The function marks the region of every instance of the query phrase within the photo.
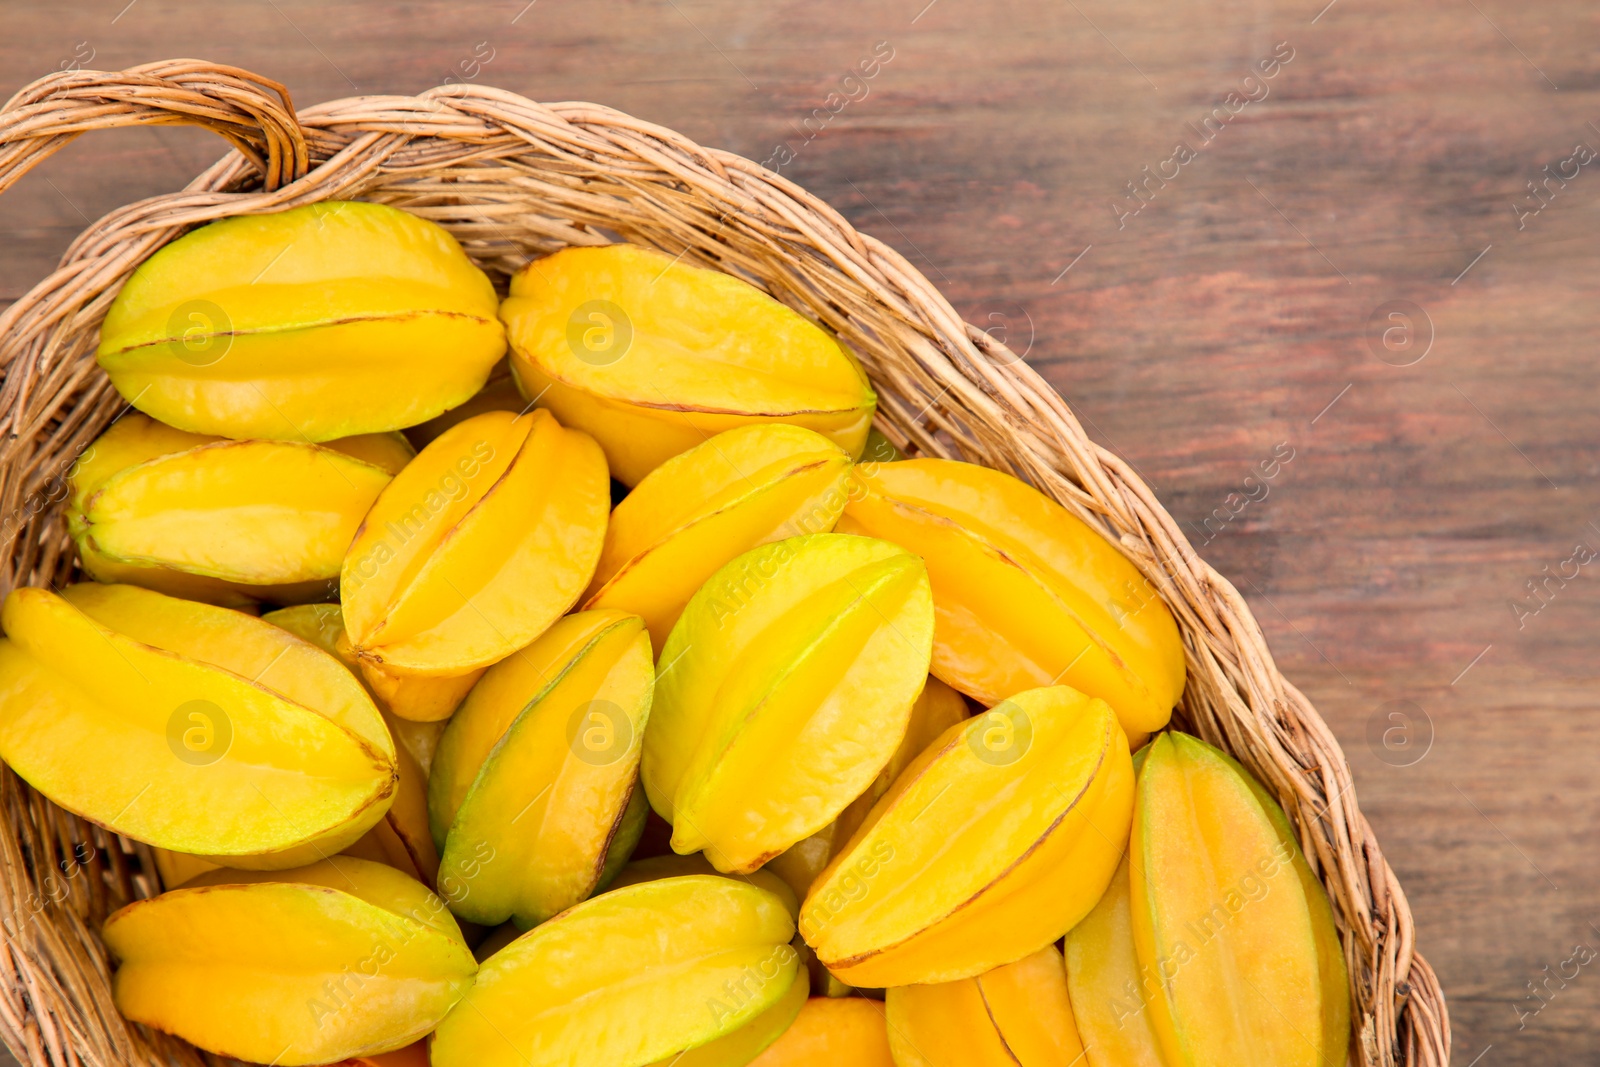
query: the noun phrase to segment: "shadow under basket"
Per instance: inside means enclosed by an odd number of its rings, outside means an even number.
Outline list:
[[[964,322],[938,290],[900,255],[788,180],[733,154],[703,148],[671,131],[592,103],[542,104],[486,86],[455,84],[411,97],[354,97],[295,112],[283,86],[236,68],[178,59],[115,72],[65,71],[34,82],[0,108],[0,191],[85,130],[138,125],[200,125],[225,136],[234,149],[180,191],[125,206],[92,224],[71,244],[58,269],[0,315],[0,513],[5,516],[0,594],[22,584],[57,585],[72,578],[76,562],[60,508],[68,467],[125,406],[93,358],[102,316],[130,272],[165,243],[210,220],[353,197],[393,205],[443,225],[498,283],[530,259],[568,246],[630,241],[744,278],[841,337],[860,357],[879,395],[876,426],[908,454],[966,459],[1021,476],[1102,532],[1149,578],[1179,621],[1189,679],[1174,722],[1239,758],[1281,802],[1332,901],[1349,971],[1353,1011],[1352,1060],[1366,1067],[1447,1067],[1451,1047],[1447,1011],[1436,977],[1414,947],[1414,924],[1405,896],[1358,807],[1349,769],[1334,737],[1306,698],[1279,673],[1259,627],[1239,593],[1198,556],[1173,519],[1125,462],[1092,442],[1054,389],[996,339]],[[123,1021],[110,999],[110,965],[97,931],[111,910],[162,889],[149,849],[63,811],[0,768],[0,917],[5,933],[0,1035],[19,1058],[39,1066],[221,1063],[178,1040]]]

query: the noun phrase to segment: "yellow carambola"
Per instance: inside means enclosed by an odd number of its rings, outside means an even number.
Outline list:
[[[441,739],[430,776],[428,805],[433,835],[441,853],[440,886],[457,914],[476,923],[497,924],[511,918],[524,928],[532,927],[590,896],[604,876],[610,850],[624,831],[630,799],[636,791],[640,748],[650,710],[654,675],[648,638],[639,617],[610,609],[565,616],[524,650],[489,669],[451,720]],[[630,852],[643,824],[643,804],[639,803],[626,848]]]
[[[395,798],[384,818],[359,839],[344,850],[346,854],[386,864],[418,880],[430,888],[435,888],[438,880],[439,855],[429,832],[426,803],[426,776],[412,755],[402,746],[396,745],[398,776]]]
[[[633,486],[667,460],[726,430],[753,423],[785,422],[821,432],[854,458],[862,453],[877,399],[857,360],[831,336],[795,312],[733,275],[695,267],[649,249],[620,244],[597,248],[571,248],[532,262],[512,278],[510,296],[500,308],[512,347],[512,367],[524,395],[553,411],[564,423],[592,434],[604,449],[614,478]]]
[[[196,854],[234,867],[289,868],[340,851],[384,817],[395,795],[396,753],[380,714],[358,682],[333,657],[283,629],[237,611],[173,598],[133,586],[86,584],[68,587],[61,596],[38,588],[15,589],[4,604],[5,641],[0,641],[0,758],[54,802],[112,830],[171,851]]]
[[[748,872],[825,826],[870,784],[903,738],[915,698],[925,680],[933,623],[931,595],[921,560],[890,544],[868,538],[825,533],[792,538],[756,548],[725,565],[693,596],[664,646],[641,776],[653,808],[673,825],[672,848],[680,854],[702,850],[718,870]]]
[[[293,1065],[322,1064],[403,1047],[430,1032],[468,988],[478,967],[443,902],[418,882],[385,866],[349,856],[262,876],[236,871],[210,871],[180,889],[122,907],[105,922],[102,938],[120,963],[112,981],[114,1000],[124,1017],[178,1036],[209,1052],[253,1062]]]
[[[758,1057],[750,1061],[749,1067],[895,1067],[889,1043],[883,1003],[862,997],[833,998],[813,997],[807,1001],[790,1027]]]
[[[564,1067],[643,1067],[737,1031],[773,1008],[800,979],[792,918],[776,895],[720,876],[693,875],[645,882],[603,893],[570,909],[502,948],[485,962],[472,989],[438,1027],[431,1047],[432,1067],[525,1067],[530,1063]]]
[[[406,750],[416,762],[425,784],[439,738],[446,725],[445,721],[414,721],[395,714],[389,698],[375,690],[356,657],[344,630],[341,604],[336,603],[319,603],[293,606],[264,614],[263,619],[290,631],[330,653],[366,684],[384,717],[397,746]],[[405,679],[406,682],[431,683],[431,679]],[[470,678],[474,682],[480,673],[474,673]]]
[[[945,983],[901,986],[888,989],[885,1003],[890,1046],[898,1067],[1069,1067],[1080,1063],[1086,1050],[1075,1026],[1062,955],[1054,945],[1047,945],[1031,955],[974,977]]]
[[[969,718],[968,706],[960,694],[930,675],[914,705],[906,733],[896,750],[869,787],[846,808],[837,819],[836,846],[843,848],[869,816],[877,801],[887,794],[904,771],[922,752],[954,726]]]
[[[418,449],[423,448],[447,429],[467,419],[490,411],[501,410],[516,413],[524,411],[529,404],[521,395],[511,374],[507,361],[503,360],[491,372],[489,379],[483,388],[469,400],[423,423],[406,428],[404,435],[409,442]]]
[[[1088,1067],[1164,1067],[1159,1040],[1150,1022],[1145,1002],[1156,992],[1154,971],[1140,965],[1133,940],[1129,896],[1128,862],[1125,857],[1096,907],[1064,938],[1065,958],[1075,1022],[1086,1047]]]
[[[386,205],[335,201],[214,222],[165,245],[133,272],[105,316],[97,358],[120,393],[136,408],[181,429],[230,437],[318,441],[415,425],[471,398],[506,348],[492,285],[444,228]]]
[[[486,668],[479,668],[462,674],[445,676],[403,675],[391,673],[378,664],[358,659],[356,669],[380,704],[399,720],[417,726],[442,727],[482,675]]]
[[[905,734],[894,753],[868,788],[843,811],[833,823],[793,846],[764,867],[783,878],[799,895],[804,896],[816,878],[832,859],[833,855],[847,844],[879,799],[888,792],[903,771],[923,750],[951,727],[968,718],[968,708],[962,696],[931,675],[914,704]]]
[[[611,886],[619,889],[629,885],[666,878],[701,874],[723,877],[747,883],[770,892],[779,898],[793,917],[798,918],[799,900],[785,881],[764,867],[747,874],[722,873],[717,871],[700,852],[686,855],[670,854],[654,856],[630,862],[622,866]]]
[[[190,854],[173,852],[152,846],[151,850],[162,886],[167,889],[175,888],[197,876],[217,869],[220,865]]]
[[[1107,885],[1122,851],[1132,813],[1133,774],[1125,736],[1107,703],[1060,686],[1021,692],[992,710],[951,727],[907,768],[830,865],[815,881],[802,907],[800,929],[825,966],[846,984],[870,987],[953,981],[1023,958],[1060,937],[1090,910]]]
[[[455,425],[427,446],[380,495],[346,554],[340,578],[345,627],[354,651],[380,694],[382,677],[458,678],[496,662],[533,640],[573,605],[592,575],[602,545],[609,506],[609,484],[601,451],[587,435],[561,427],[547,411],[525,413],[489,412]]]
[[[1144,1005],[1154,990],[1154,973],[1141,965],[1134,947],[1130,906],[1129,856],[1125,853],[1110,883],[1094,909],[1063,938],[1063,953],[1075,1022],[1086,1049],[1087,1067],[1165,1067],[1158,1040]],[[1136,781],[1151,748],[1147,744],[1133,753],[1132,762]]]
[[[1222,1063],[1253,1067],[1337,1067],[1345,1062],[1350,1022],[1348,987],[1342,952],[1326,893],[1301,855],[1286,818],[1257,782],[1227,755],[1194,737],[1169,731],[1152,742],[1139,774],[1129,859],[1130,926],[1140,970],[1145,1015],[1160,1044],[1165,1067],[1205,1067]]]
[[[739,1028],[709,1042],[657,1061],[652,1067],[745,1067],[786,1032],[795,1021],[808,999],[810,981],[802,970],[790,984],[788,990],[771,1006]]]
[[[850,458],[839,446],[816,432],[788,424],[759,424],[726,431],[669,460],[649,473],[615,508],[608,525],[605,545],[586,596],[585,608],[612,607],[643,616],[659,651],[693,593],[729,560],[761,544],[801,534],[829,532],[845,504]]]
[[[1105,537],[1037,490],[1010,475],[973,464],[941,459],[919,459],[859,466],[858,486],[838,523],[837,530],[884,538],[920,555],[927,563],[938,617],[931,673],[989,707],[1024,689],[1061,683],[1109,702],[1130,738],[1141,737],[1165,725],[1185,683],[1184,649],[1174,619],[1149,582]]]
[[[412,458],[412,449],[399,434],[375,434],[332,441],[324,445],[290,441],[238,441],[184,432],[134,412],[119,419],[86,450],[71,471],[68,526],[86,571],[101,581],[139,584],[165,593],[234,606],[256,599],[289,602],[327,597],[333,594],[344,554],[360,523],[385,485]]]

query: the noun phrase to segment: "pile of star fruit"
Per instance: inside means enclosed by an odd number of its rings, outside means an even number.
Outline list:
[[[855,358],[834,336],[743,280],[628,244],[569,248],[526,264],[503,298],[442,227],[386,205],[336,202],[210,223],[160,249],[132,274],[106,315],[97,360],[130,406],[71,468],[67,518],[86,580],[58,591],[20,587],[5,600],[0,648],[0,758],[58,805],[145,846],[168,890],[120,909],[103,924],[121,1013],[219,1054],[259,1063],[602,1067],[1113,1065],[1340,1067],[1351,1029],[1345,964],[1328,899],[1275,800],[1231,757],[1166,725],[1186,679],[1175,619],[1140,572],[1095,530],[1013,475],[943,458],[906,459],[871,428],[877,397]]]

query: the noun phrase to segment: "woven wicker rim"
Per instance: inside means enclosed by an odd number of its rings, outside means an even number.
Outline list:
[[[1143,571],[1174,611],[1184,636],[1190,680],[1175,722],[1236,755],[1282,801],[1333,902],[1351,978],[1356,1036],[1351,1056],[1365,1067],[1447,1067],[1450,1054],[1449,1016],[1437,978],[1414,948],[1414,924],[1405,896],[1357,805],[1351,775],[1336,740],[1306,698],[1279,673],[1257,623],[1239,593],[1198,556],[1153,494],[1122,460],[1091,442],[1064,401],[1001,342],[963,321],[933,286],[897,252],[855,229],[826,203],[745,158],[699,146],[671,131],[589,102],[542,104],[486,86],[456,84],[409,97],[371,96],[332,101],[296,114],[283,86],[242,70],[197,60],[172,60],[116,72],[66,71],[33,82],[0,108],[0,192],[83,131],[131,125],[200,125],[228,138],[234,149],[183,189],[117,209],[82,232],[54,271],[0,316],[0,593],[22,584],[58,585],[72,577],[74,557],[59,505],[72,461],[125,406],[93,359],[100,320],[128,274],[155,250],[198,224],[229,215],[268,212],[334,198],[361,198],[399,206],[448,227],[476,262],[499,280],[537,254],[624,239],[742,276],[841,335],[860,355],[879,394],[878,428],[910,453],[967,459],[1018,474],[1103,531]],[[111,909],[160,890],[149,850],[55,807],[6,770],[0,771],[0,919],[5,925],[5,987],[0,992],[0,1038],[31,1064],[145,1065],[219,1063],[178,1040],[123,1022],[109,998],[109,962],[95,931]]]

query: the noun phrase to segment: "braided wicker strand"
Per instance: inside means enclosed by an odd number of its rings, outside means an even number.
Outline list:
[[[1410,907],[1357,804],[1351,775],[1336,741],[1304,695],[1283,678],[1243,597],[1200,558],[1152,493],[1123,460],[1092,443],[1062,398],[1003,344],[964,322],[934,287],[902,257],[795,184],[740,157],[699,146],[666,129],[588,102],[541,104],[494,88],[454,84],[411,97],[365,97],[329,102],[296,114],[283,87],[240,69],[176,59],[119,72],[63,72],[31,84],[0,108],[0,191],[83,131],[138,124],[192,124],[214,129],[235,148],[181,191],[128,205],[99,220],[75,239],[57,270],[0,315],[0,588],[68,581],[75,561],[59,508],[67,473],[82,450],[125,406],[93,361],[99,323],[123,281],[152,252],[194,226],[218,218],[352,196],[387,203],[440,223],[498,281],[532,257],[572,245],[628,240],[743,277],[839,334],[861,357],[881,397],[877,426],[907,452],[977,461],[1024,477],[1106,534],[1142,570],[1177,616],[1187,651],[1189,679],[1179,723],[1237,756],[1282,802],[1332,899],[1351,976],[1356,1038],[1351,1056],[1365,1067],[1447,1067],[1450,1051],[1449,1017],[1439,982],[1416,950]],[[21,1059],[51,1067],[217,1063],[215,1058],[121,1020],[110,1000],[107,956],[94,931],[111,909],[160,890],[148,850],[59,810],[5,770],[0,772],[0,921],[5,926],[0,1036]]]

